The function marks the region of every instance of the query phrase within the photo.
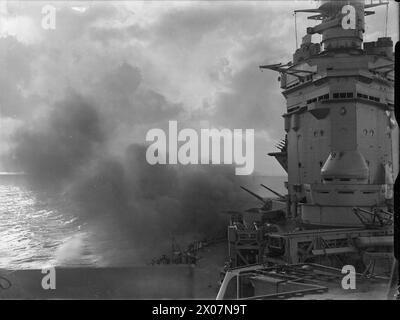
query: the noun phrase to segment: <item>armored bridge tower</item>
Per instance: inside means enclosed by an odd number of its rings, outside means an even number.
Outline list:
[[[261,66],[260,68],[278,71],[283,94],[287,101],[287,112],[283,115],[286,135],[280,152],[272,153],[288,173],[288,218],[300,218],[304,225],[322,227],[359,227],[378,222],[384,225],[391,215],[393,195],[393,181],[398,171],[398,128],[394,116],[394,66],[393,43],[391,38],[383,37],[371,42],[363,42],[366,17],[375,13],[371,8],[389,4],[382,1],[369,3],[361,0],[338,1],[320,1],[320,8],[295,11],[312,14],[307,18],[320,21],[318,25],[308,28],[300,46],[294,54],[292,62]],[[312,43],[312,35],[320,35],[322,42]]]

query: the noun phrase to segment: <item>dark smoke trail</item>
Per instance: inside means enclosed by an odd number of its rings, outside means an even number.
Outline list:
[[[16,147],[14,152],[17,164],[28,174],[31,176],[31,181],[37,184],[54,185],[59,186],[67,180],[71,179],[81,167],[86,165],[88,161],[92,158],[97,148],[103,144],[105,140],[105,134],[102,129],[102,125],[98,111],[80,96],[70,91],[70,98],[54,105],[50,111],[47,118],[30,124],[27,128],[19,130],[16,134],[14,140]]]
[[[186,237],[207,237],[225,233],[227,216],[221,211],[239,207],[245,197],[238,186],[239,178],[234,175],[234,169],[226,166],[181,166],[149,165],[145,158],[146,146],[133,144],[128,147],[123,155],[109,155],[107,143],[110,133],[105,130],[107,126],[99,110],[79,95],[71,94],[67,99],[57,104],[49,112],[45,121],[20,131],[15,137],[15,153],[18,163],[28,175],[32,183],[51,190],[57,190],[77,207],[82,218],[91,221],[100,221],[104,216],[111,220],[114,228],[131,241],[133,247],[145,259],[154,256],[154,252],[160,252],[166,249],[171,236]],[[105,230],[112,229],[106,223]]]

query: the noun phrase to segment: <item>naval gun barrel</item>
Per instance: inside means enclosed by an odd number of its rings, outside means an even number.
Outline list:
[[[283,195],[277,192],[263,184],[260,185],[269,191],[277,196],[282,199],[286,199],[287,198]]]
[[[265,203],[265,206],[268,202],[262,197],[246,188],[242,186],[240,186],[241,188],[259,200],[263,202],[264,205]]]

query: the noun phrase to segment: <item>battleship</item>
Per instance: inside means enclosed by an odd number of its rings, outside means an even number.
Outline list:
[[[98,268],[57,268],[57,290],[42,290],[41,283],[43,276],[42,270],[0,270],[0,298],[60,299],[65,298],[196,299],[201,298],[250,300],[283,299],[386,299],[393,296],[395,262],[393,256],[394,182],[399,170],[399,133],[395,117],[393,40],[386,35],[370,42],[363,41],[369,16],[382,13],[379,9],[389,5],[387,1],[348,0],[344,1],[321,0],[317,9],[295,10],[295,16],[305,15],[317,25],[308,28],[291,61],[258,66],[266,77],[273,77],[272,72],[277,72],[281,90],[287,104],[283,119],[285,135],[277,145],[277,150],[270,153],[287,173],[286,193],[272,189],[266,178],[259,187],[275,196],[266,198],[249,186],[242,185],[243,191],[262,205],[245,211],[234,207],[226,213],[229,219],[226,232],[209,239],[196,240],[186,246],[173,241],[170,252],[152,260],[146,266]],[[347,274],[342,270],[353,270],[355,285],[343,282]],[[322,40],[313,42],[314,37]]]
[[[336,279],[345,265],[352,265],[361,279],[379,274],[382,281],[390,274],[393,263],[393,190],[394,180],[398,173],[399,153],[399,135],[394,113],[394,65],[393,42],[390,37],[381,37],[371,42],[364,42],[365,24],[368,16],[375,14],[374,8],[388,5],[387,1],[367,2],[358,0],[346,1],[321,1],[317,9],[296,10],[295,14],[309,14],[308,19],[321,23],[307,29],[300,46],[293,55],[293,61],[260,66],[260,70],[271,70],[279,73],[278,80],[287,103],[284,118],[285,137],[277,145],[279,151],[270,153],[287,172],[287,195],[276,194],[277,198],[265,199],[248,189],[244,189],[263,203],[262,208],[249,213],[233,214],[228,230],[229,258],[229,267],[217,298],[258,299],[299,297],[309,293],[323,293],[329,288],[324,281]],[[312,42],[312,35],[318,35],[323,40],[319,43]],[[308,283],[306,279],[313,279],[314,283]]]
[[[321,1],[317,9],[296,10],[294,14],[312,14],[307,18],[321,23],[307,29],[300,46],[293,55],[293,61],[260,66],[261,71],[271,70],[279,73],[280,88],[287,102],[284,118],[285,137],[276,145],[279,151],[267,154],[276,159],[287,173],[286,196],[275,191],[264,183],[260,186],[273,194],[274,198],[265,198],[242,185],[243,190],[260,202],[261,207],[248,209],[243,212],[233,209],[229,211],[230,221],[227,232],[228,258],[221,273],[222,277],[217,299],[302,299],[306,296],[337,299],[387,299],[390,288],[389,279],[394,272],[393,241],[394,181],[399,169],[399,134],[394,112],[394,63],[393,42],[390,37],[381,37],[371,42],[364,42],[366,17],[375,14],[374,8],[388,6],[388,1],[369,2],[361,0],[345,1]],[[151,264],[196,264],[198,259],[209,259],[203,247],[214,244],[212,240],[194,241],[184,250],[172,250],[171,259],[166,254]],[[343,267],[353,267],[359,290],[349,292],[342,288]],[[322,42],[312,43],[312,35],[319,35]]]

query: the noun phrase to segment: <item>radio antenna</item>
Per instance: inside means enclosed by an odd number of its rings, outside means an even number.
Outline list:
[[[297,29],[297,13],[295,10],[294,14],[295,30],[295,37],[296,47],[296,51],[298,48],[298,44]]]
[[[387,37],[388,31],[388,22],[389,6],[389,1],[386,5],[386,9],[385,24],[385,37]]]

